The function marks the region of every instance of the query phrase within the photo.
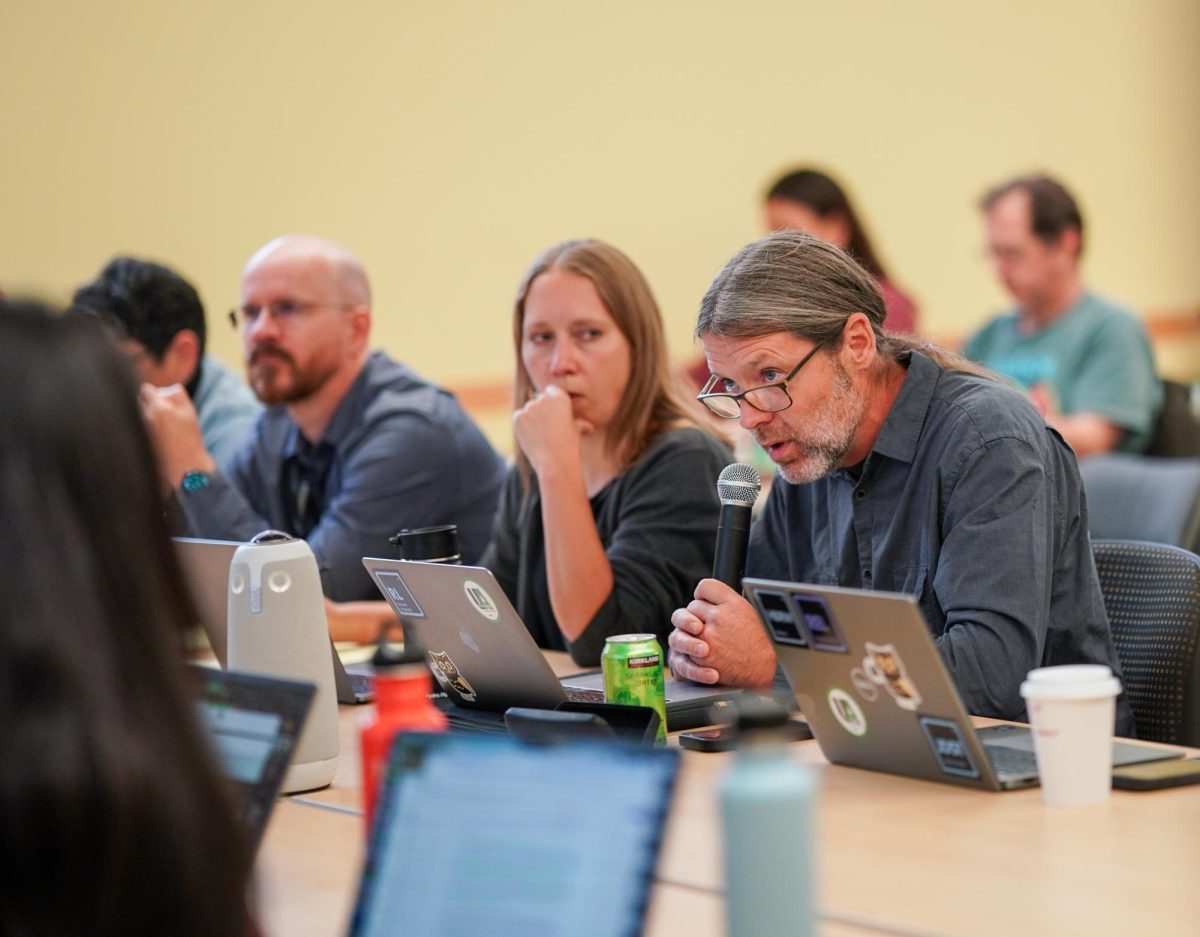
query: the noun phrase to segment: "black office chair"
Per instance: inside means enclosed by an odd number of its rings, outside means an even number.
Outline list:
[[[1163,380],[1163,405],[1158,415],[1152,436],[1144,453],[1151,456],[1173,458],[1200,457],[1200,422],[1192,409],[1192,391],[1189,386],[1169,380]]]
[[[1086,457],[1078,462],[1088,502],[1088,528],[1093,539],[1131,539],[1174,545],[1200,553],[1200,459],[1167,459],[1119,454]]]
[[[1125,540],[1095,540],[1092,545],[1103,595],[1123,676],[1139,739],[1200,747],[1200,556],[1169,545]]]

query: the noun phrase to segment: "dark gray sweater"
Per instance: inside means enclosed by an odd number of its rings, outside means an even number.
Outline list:
[[[597,666],[608,635],[643,632],[654,633],[665,647],[672,612],[690,601],[697,581],[710,575],[720,506],[716,491],[716,478],[733,457],[727,447],[710,434],[696,429],[677,429],[662,434],[641,457],[590,500],[597,529],[613,571],[615,587],[578,640],[568,646],[552,613],[546,574],[544,532],[536,477],[527,491],[516,469],[512,469],[503,490],[491,542],[481,563],[493,572],[540,648],[568,650],[580,666]]]

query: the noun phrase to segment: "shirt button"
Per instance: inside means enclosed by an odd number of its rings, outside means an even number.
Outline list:
[[[866,498],[867,492],[863,489],[859,489],[854,492],[854,500],[860,502]]]
[[[869,569],[864,569],[862,575],[864,582],[870,582],[872,578],[872,571]]]

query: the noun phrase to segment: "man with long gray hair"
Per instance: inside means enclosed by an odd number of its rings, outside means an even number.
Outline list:
[[[1045,665],[1095,662],[1119,669],[1088,540],[1081,482],[1071,449],[1022,396],[951,352],[883,332],[883,300],[871,276],[835,247],[797,232],[780,232],[748,245],[722,268],[702,301],[697,328],[712,374],[699,399],[719,416],[740,421],[778,466],[779,475],[752,533],[746,572],[750,576],[914,594],[970,712],[1020,721],[1027,715],[1018,688],[1029,669]],[[701,682],[765,688],[777,670],[774,651],[751,605],[732,587],[705,578],[688,607],[672,614],[670,664],[676,675]],[[1124,698],[1118,700],[1117,732],[1132,733],[1131,713]]]

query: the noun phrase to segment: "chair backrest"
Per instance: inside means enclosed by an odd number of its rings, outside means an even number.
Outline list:
[[[1194,551],[1200,550],[1200,459],[1166,459],[1118,454],[1092,456],[1081,460],[1079,466],[1087,498],[1089,532],[1094,539],[1133,539],[1173,545]]]
[[[1095,540],[1092,544],[1099,579],[1128,698],[1139,738],[1167,743],[1200,746],[1200,556],[1169,545],[1123,540]]]
[[[1184,457],[1200,457],[1200,422],[1192,409],[1192,388],[1178,382],[1163,380],[1163,404],[1156,421],[1152,436],[1145,450],[1146,455],[1175,458]]]

